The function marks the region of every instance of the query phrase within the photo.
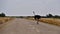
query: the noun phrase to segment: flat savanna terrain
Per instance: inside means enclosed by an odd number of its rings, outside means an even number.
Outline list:
[[[50,24],[60,26],[60,19],[56,18],[41,18],[39,21],[41,22]],[[32,18],[27,18],[30,20],[35,20]]]
[[[7,22],[2,22],[4,23],[8,23],[4,25],[5,26],[0,29],[0,34],[60,34],[60,26],[51,25],[44,22],[42,21],[38,23],[40,24],[36,24],[36,21],[34,20],[30,20],[22,18],[15,18],[11,20],[11,18],[2,18],[0,19],[5,20],[7,19]],[[43,19],[41,17],[41,20],[44,20],[44,19],[47,20],[48,18],[47,19],[43,18]]]
[[[60,19],[52,18],[42,18],[41,17],[40,22],[51,24],[55,25],[60,26]],[[14,18],[4,17],[0,17],[0,24],[3,24],[13,19]],[[34,20],[35,19],[29,18],[30,20]]]

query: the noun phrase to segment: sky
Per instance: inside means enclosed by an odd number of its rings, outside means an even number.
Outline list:
[[[33,12],[34,11],[36,15],[40,15],[44,16],[50,13],[50,14],[55,15],[60,15],[60,0],[0,0],[0,14],[2,12],[6,14],[8,16],[30,16],[34,15]]]

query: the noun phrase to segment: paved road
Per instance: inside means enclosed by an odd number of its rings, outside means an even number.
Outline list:
[[[32,21],[24,19],[20,19],[16,18],[16,19],[10,22],[8,22],[8,24],[1,28],[3,29],[0,29],[0,34],[60,34],[60,27],[51,25],[44,23],[41,22],[37,25],[35,21]]]

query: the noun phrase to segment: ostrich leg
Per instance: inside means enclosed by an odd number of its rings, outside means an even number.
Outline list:
[[[37,24],[39,24],[39,19],[37,19]]]

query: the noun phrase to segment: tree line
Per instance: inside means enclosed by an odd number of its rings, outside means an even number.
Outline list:
[[[40,17],[47,18],[60,18],[60,16],[58,15],[53,16],[52,14],[47,14],[46,16],[42,16]]]
[[[45,16],[41,16],[41,18],[60,18],[60,16],[58,15],[53,16],[52,14],[48,14]],[[4,13],[0,13],[0,17],[6,17],[6,14]],[[27,18],[32,17],[34,16],[27,16]],[[20,16],[20,18],[23,18],[23,16]]]
[[[47,14],[46,16],[41,16],[41,18],[60,18],[60,16],[58,15]],[[25,18],[33,18],[35,16],[28,16]],[[40,16],[40,15],[39,14],[39,16]],[[23,17],[23,16],[22,15],[22,17]]]

